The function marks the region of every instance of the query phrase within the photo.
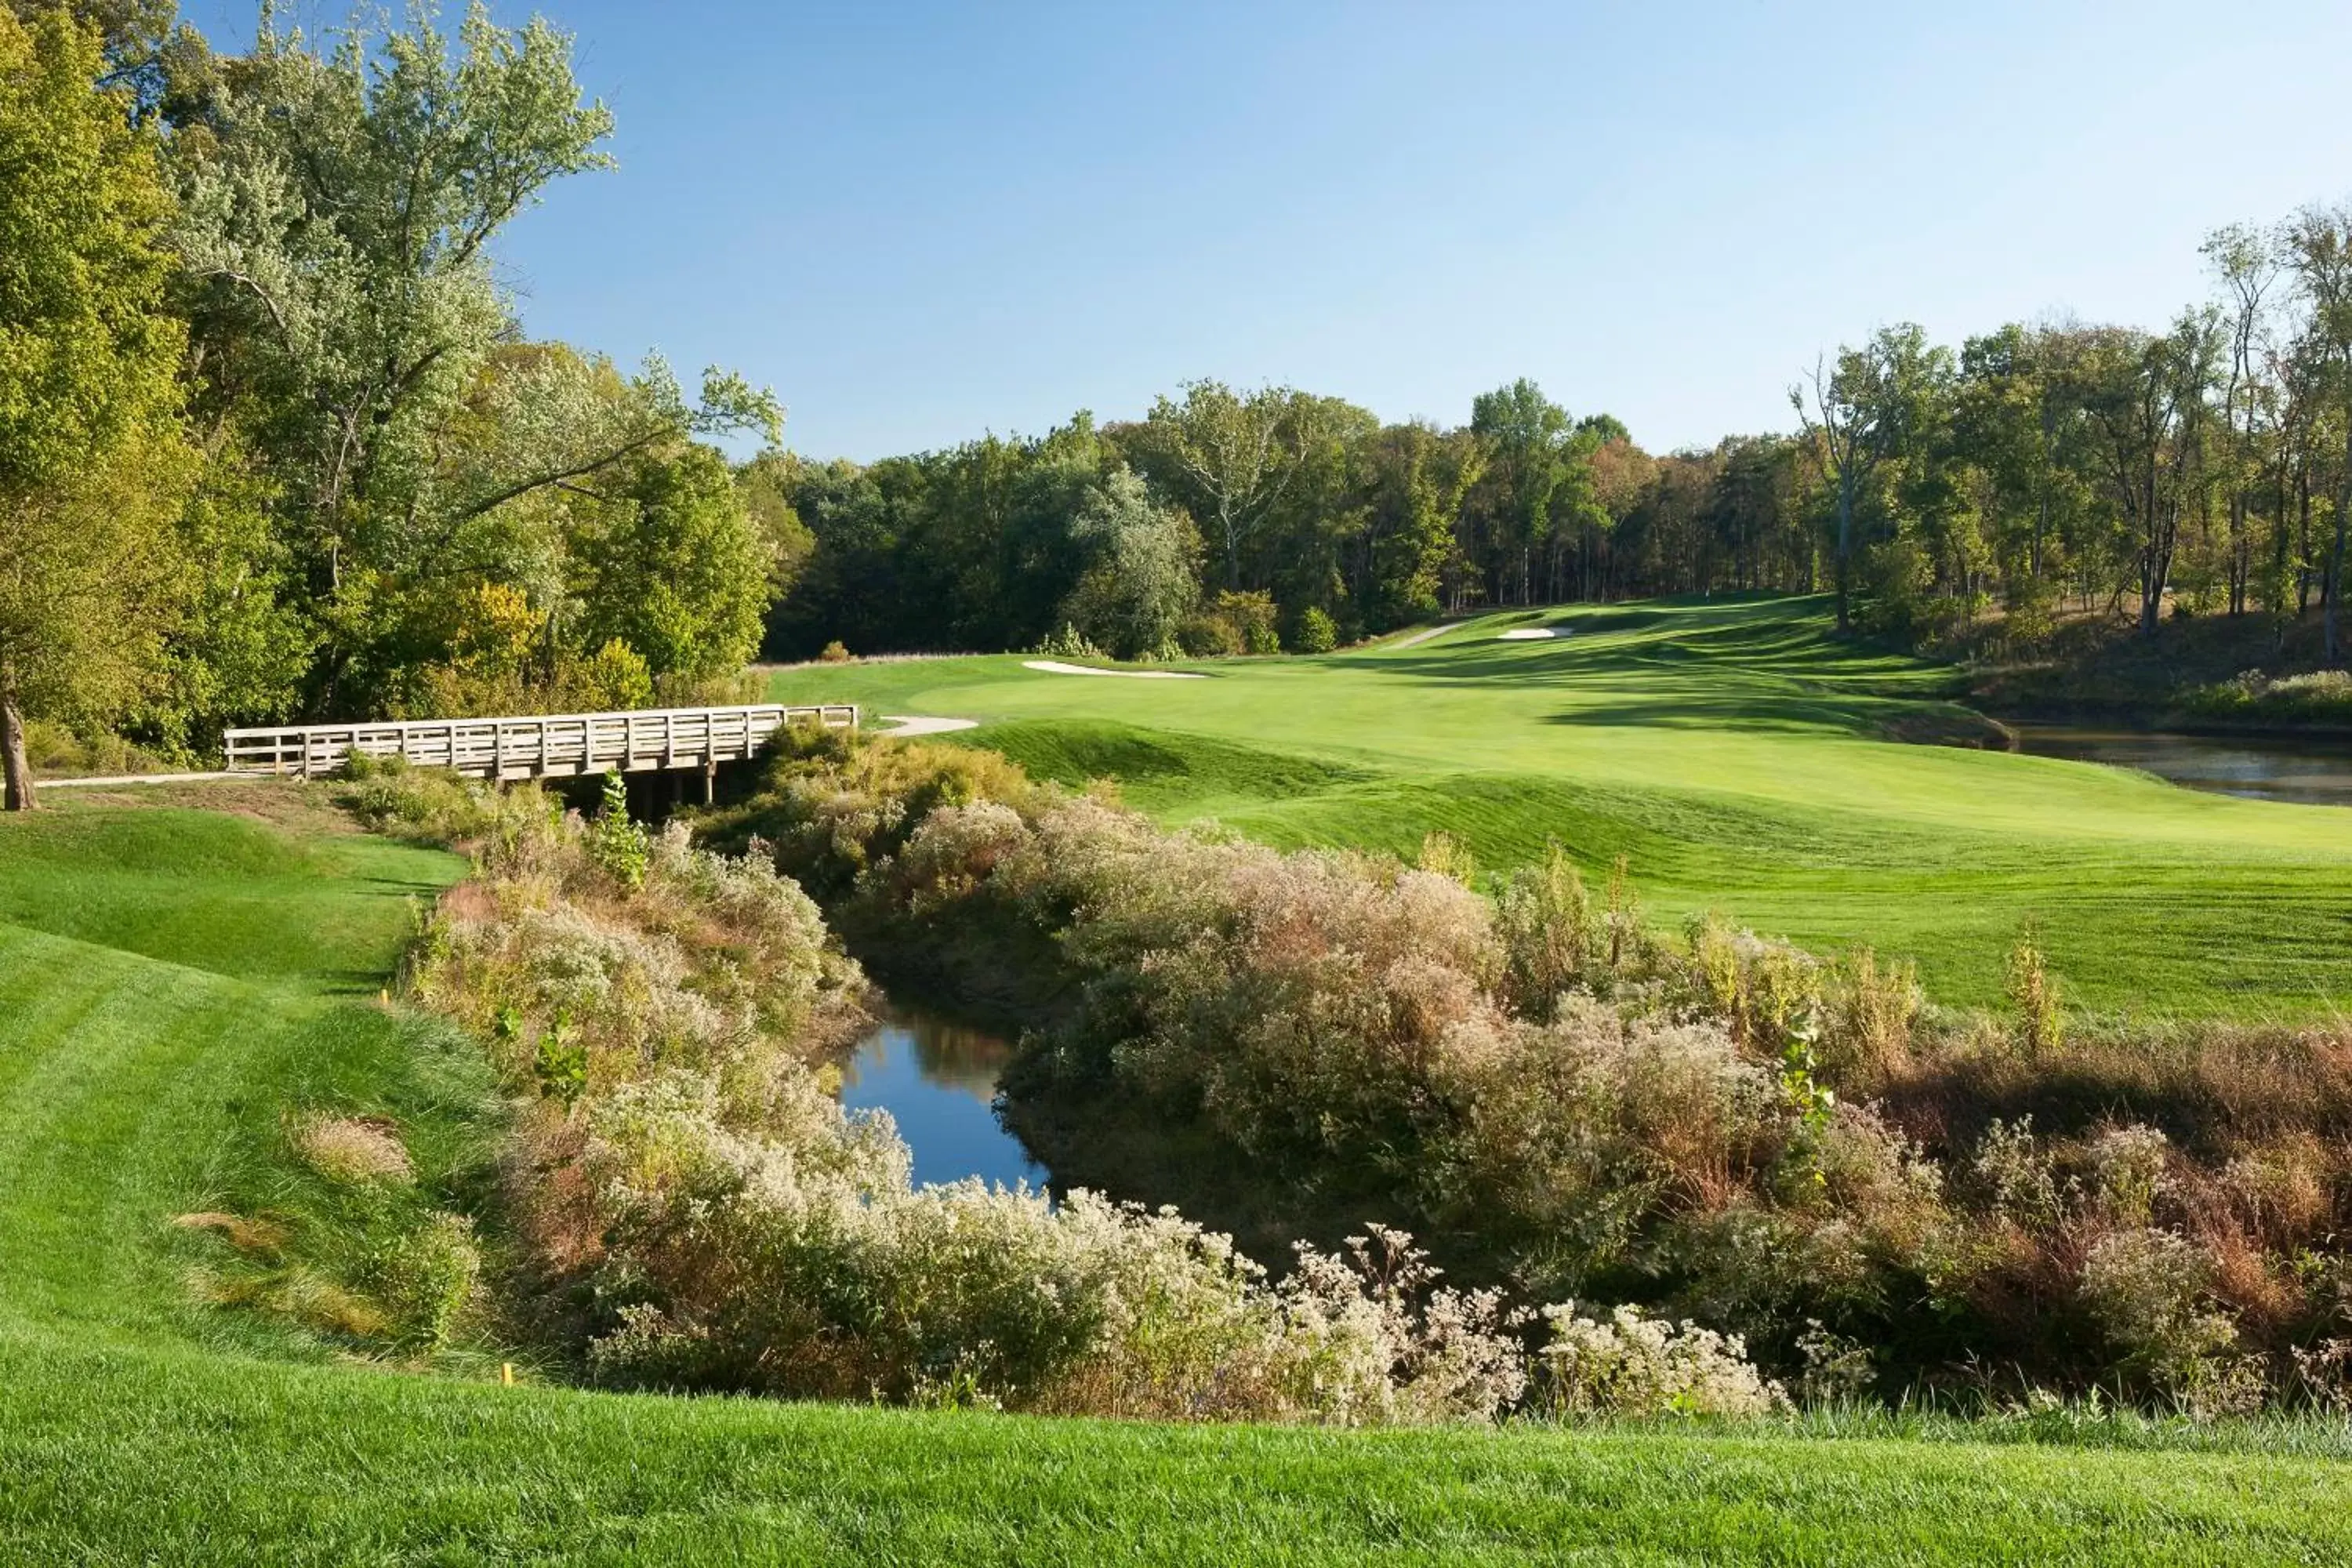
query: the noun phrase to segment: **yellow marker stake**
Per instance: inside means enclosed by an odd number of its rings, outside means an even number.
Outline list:
[[[512,1386],[515,1382],[512,1363],[501,1363],[501,1384],[507,1386]]]

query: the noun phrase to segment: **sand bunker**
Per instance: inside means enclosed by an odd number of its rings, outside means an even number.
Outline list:
[[[1554,638],[1561,634],[1549,628],[1519,628],[1504,632],[1498,635],[1497,640],[1532,640]]]
[[[1024,668],[1045,672],[1066,675],[1125,677],[1141,679],[1206,679],[1198,673],[1159,669],[1107,669],[1047,659],[1024,660]]]

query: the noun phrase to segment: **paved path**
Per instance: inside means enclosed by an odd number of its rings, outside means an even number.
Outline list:
[[[1375,651],[1393,651],[1412,647],[1433,639],[1454,628],[1462,622],[1450,621],[1423,629],[1395,642],[1379,646]]]
[[[131,785],[173,784],[230,779],[253,775],[223,772],[203,772],[65,778],[40,778],[36,780],[37,790],[80,787],[115,787]]]
[[[1154,669],[1108,669],[1048,659],[1024,660],[1024,668],[1051,673],[1066,675],[1169,679],[1206,679],[1195,672]]]
[[[978,721],[971,719],[948,717],[880,715],[881,720],[893,727],[879,732],[895,737],[915,737],[957,731],[975,728]]]

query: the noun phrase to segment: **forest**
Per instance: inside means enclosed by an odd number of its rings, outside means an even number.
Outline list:
[[[606,169],[613,119],[574,79],[571,39],[543,21],[504,28],[478,5],[446,36],[428,16],[314,40],[265,14],[248,53],[219,54],[160,0],[14,0],[0,39],[0,113],[8,139],[0,304],[0,721],[13,799],[30,799],[28,755],[201,757],[236,723],[626,707],[732,695],[752,657],[1064,646],[1135,658],[1328,648],[1433,616],[1497,605],[1747,589],[1835,590],[1840,626],[1916,646],[1990,625],[2027,646],[2070,609],[2152,629],[2166,616],[2255,617],[2277,633],[2317,616],[2324,660],[2336,663],[2352,421],[2352,211],[2312,207],[2270,226],[2221,228],[2204,246],[2213,290],[2160,331],[2067,321],[2009,324],[1950,348],[1909,323],[1881,327],[1793,378],[1790,429],[1654,455],[1606,412],[1570,413],[1527,378],[1475,398],[1465,424],[1391,423],[1338,396],[1194,380],[1129,420],[1078,413],[1057,428],[862,464],[789,450],[778,396],[719,366],[689,388],[660,357],[532,339],[494,261],[501,228],[564,179]]]

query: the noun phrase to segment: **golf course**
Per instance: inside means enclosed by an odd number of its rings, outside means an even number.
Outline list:
[[[1956,669],[1834,638],[1827,599],[1751,597],[1499,613],[1337,654],[1179,664],[1202,679],[1075,679],[1013,655],[789,667],[771,679],[777,699],[861,702],[869,712],[975,719],[980,728],[955,738],[1003,751],[1042,777],[1118,780],[1126,801],[1172,825],[1210,820],[1276,846],[1348,845],[1412,857],[1428,832],[1451,834],[1491,870],[1538,859],[1556,839],[1592,878],[1622,855],[1653,919],[1672,922],[1704,910],[1824,954],[1858,943],[1916,961],[1934,999],[1965,1006],[1999,1001],[2004,953],[2032,921],[2074,1003],[2133,1015],[2293,1020],[2334,1016],[2352,995],[2352,810],[2200,795],[2132,771],[2002,752],[1997,728],[1958,702]]]
[[[1924,1442],[1886,1420],[1728,1429],[1702,1425],[1377,1433],[1161,1426],[598,1394],[498,1381],[494,1339],[424,1371],[350,1360],[303,1330],[205,1300],[229,1249],[179,1216],[228,1208],[273,1215],[295,1235],[331,1223],[283,1154],[282,1121],[299,1107],[379,1118],[402,1131],[425,1201],[478,1207],[480,1166],[499,1116],[478,1049],[438,1021],[380,1006],[413,907],[461,873],[458,858],[352,833],[301,786],[205,786],[72,800],[0,826],[0,1560],[11,1563],[637,1561],[825,1563],[1577,1562],[2317,1562],[2352,1551],[2352,1480],[2321,1428],[2090,1426],[2087,1444],[2024,1442],[2040,1429],[1943,1427]]]

